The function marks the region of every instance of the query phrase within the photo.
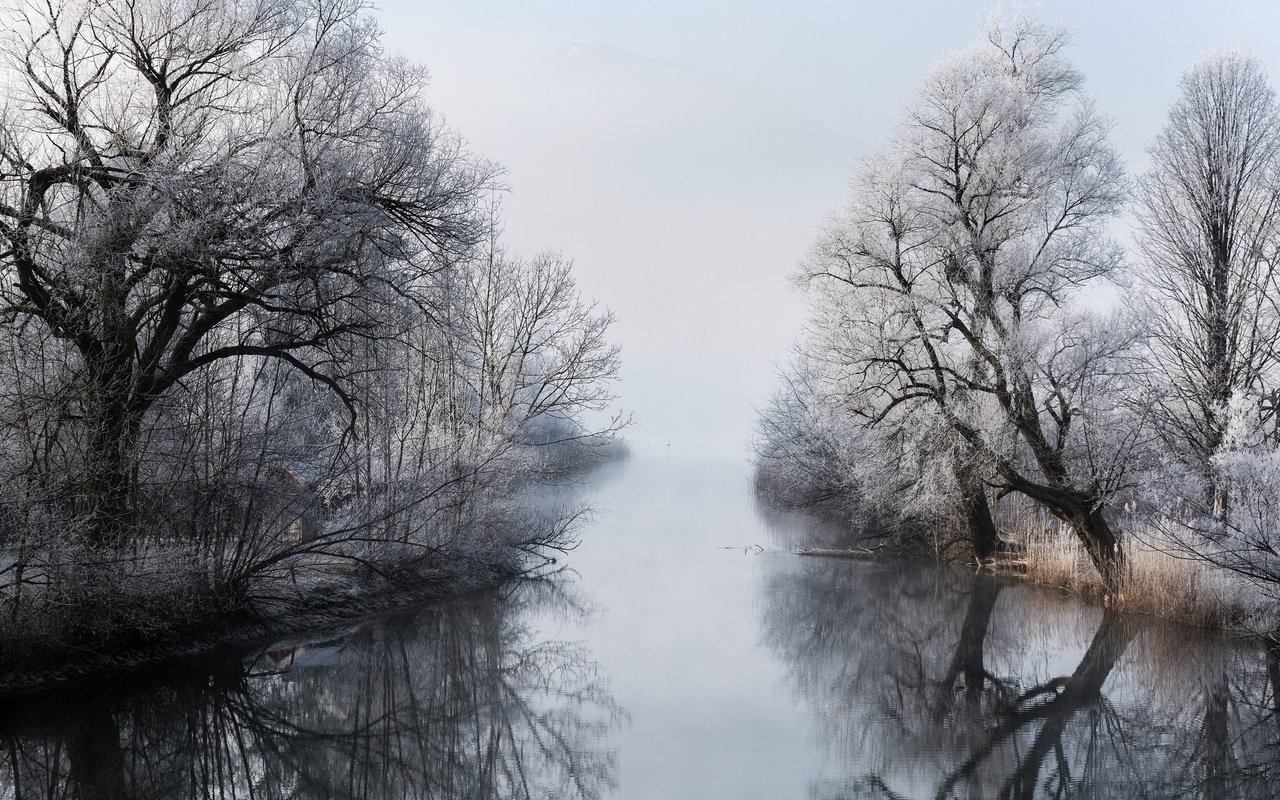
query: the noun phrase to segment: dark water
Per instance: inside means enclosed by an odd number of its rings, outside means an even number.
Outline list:
[[[641,456],[594,476],[583,492],[600,511],[562,576],[274,645],[265,652],[213,659],[96,692],[6,708],[0,718],[0,798],[527,798],[1280,797],[1280,718],[1276,714],[1280,661],[1256,647],[1090,609],[1049,594],[918,563],[866,563],[791,556],[790,545],[810,534],[805,520],[758,512],[749,495],[747,466],[738,462]]]

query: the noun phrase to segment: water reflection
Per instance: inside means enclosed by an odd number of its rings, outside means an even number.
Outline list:
[[[794,556],[788,542],[761,554],[765,526],[792,525],[784,516],[752,517],[745,477],[718,463],[655,459],[637,460],[608,481],[598,500],[604,510],[567,561],[582,574],[570,581],[533,583],[316,637],[285,641],[247,658],[233,657],[139,680],[137,687],[0,708],[0,798],[426,798],[488,800],[527,798],[818,798],[1255,798],[1278,796],[1280,654],[1118,616],[1015,584],[915,563],[839,561]],[[582,620],[567,592],[580,592],[595,610]],[[605,684],[603,669],[631,715],[628,726]],[[783,531],[798,543],[815,541],[808,528]]]
[[[1273,798],[1280,775],[1280,719],[1276,715],[1280,660],[1276,654],[1069,603],[988,577],[940,571],[929,565],[807,562],[768,578],[763,605],[767,641],[788,666],[790,682],[815,715],[829,768],[812,786],[814,797],[1059,798],[1090,797]]]
[[[250,658],[230,658],[187,675],[109,698],[66,698],[5,708],[0,738],[5,752],[0,769],[0,796],[18,798],[390,798],[596,798],[614,786],[614,766],[606,735],[622,717],[591,660],[579,645],[537,640],[526,625],[550,604],[563,601],[550,583],[529,584],[359,626],[322,639],[282,642]]]

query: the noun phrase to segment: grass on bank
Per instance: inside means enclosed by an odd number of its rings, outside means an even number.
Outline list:
[[[1119,599],[1108,598],[1116,605],[1133,612],[1150,614],[1201,628],[1218,628],[1265,632],[1275,629],[1276,601],[1244,578],[1183,551],[1164,532],[1149,523],[1135,521],[1125,526],[1126,572]],[[1019,508],[1000,514],[999,526],[1005,538],[1014,543],[1018,552],[1003,562],[1030,582],[1099,600],[1105,595],[1101,580],[1075,534],[1065,523],[1031,509]]]

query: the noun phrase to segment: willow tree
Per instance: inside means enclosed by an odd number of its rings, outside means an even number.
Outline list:
[[[1082,89],[1082,78],[1063,56],[1067,34],[1019,14],[1009,26],[994,22],[984,43],[943,59],[925,79],[890,147],[872,161],[856,183],[850,209],[830,223],[814,256],[803,267],[804,279],[825,294],[820,325],[827,333],[826,348],[841,362],[846,394],[859,397],[866,425],[912,425],[920,406],[939,416],[964,445],[961,481],[1025,495],[1070,525],[1109,587],[1116,587],[1123,562],[1120,536],[1107,516],[1109,501],[1127,483],[1127,448],[1134,428],[1119,424],[1114,389],[1128,368],[1123,359],[1132,341],[1122,330],[1070,312],[1067,307],[1079,288],[1120,268],[1120,251],[1105,234],[1123,199],[1124,177],[1106,128]]]
[[[377,30],[361,0],[130,0],[19,2],[5,12],[2,54],[7,101],[0,124],[0,234],[8,244],[0,259],[5,317],[17,330],[35,331],[62,346],[74,390],[68,417],[78,423],[80,505],[90,542],[114,541],[131,522],[139,433],[155,401],[222,361],[250,357],[280,364],[335,393],[355,413],[347,377],[359,369],[330,348],[342,340],[380,335],[393,311],[418,298],[436,269],[480,238],[483,225],[475,205],[493,170],[473,160],[422,102],[423,70],[381,53]]]

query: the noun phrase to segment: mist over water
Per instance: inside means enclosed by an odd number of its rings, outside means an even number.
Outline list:
[[[564,571],[545,581],[532,581],[319,635],[280,641],[243,656],[207,660],[111,689],[8,708],[1,734],[0,788],[23,795],[422,798],[429,797],[804,798],[808,797],[1267,796],[1277,774],[1276,657],[1223,639],[1110,615],[1048,593],[917,562],[864,562],[798,557],[787,543],[811,521],[756,509],[741,460],[643,456],[596,472],[580,491],[598,510]]]

